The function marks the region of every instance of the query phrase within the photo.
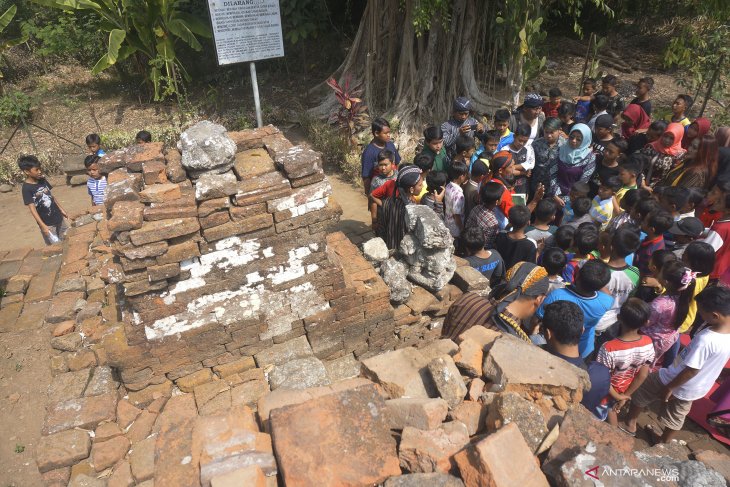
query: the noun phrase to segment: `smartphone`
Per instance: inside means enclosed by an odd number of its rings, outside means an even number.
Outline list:
[[[471,130],[476,131],[478,126],[478,124],[471,124],[470,127]]]

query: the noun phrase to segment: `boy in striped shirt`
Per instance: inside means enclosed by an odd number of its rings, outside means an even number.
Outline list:
[[[615,209],[617,214],[620,211],[618,203],[613,196],[621,189],[622,184],[618,177],[611,176],[601,180],[597,195],[593,198],[591,208],[589,211],[592,220],[600,226],[601,230],[605,230],[614,213]]]
[[[85,158],[84,163],[89,178],[87,181],[87,187],[91,200],[92,206],[95,206],[104,204],[107,182],[106,177],[101,174],[98,162],[100,157],[96,155],[90,155]]]
[[[622,306],[618,315],[618,322],[620,326],[620,333],[618,337],[603,344],[598,353],[596,360],[608,368],[611,375],[611,386],[609,390],[609,395],[604,398],[599,409],[603,419],[607,419],[608,423],[614,426],[618,426],[617,414],[631,396],[641,385],[649,374],[649,368],[655,357],[654,347],[650,337],[639,333],[639,329],[648,322],[651,312],[650,305],[637,298],[629,298]]]

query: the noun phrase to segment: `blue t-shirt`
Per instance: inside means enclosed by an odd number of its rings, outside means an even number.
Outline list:
[[[107,153],[102,149],[101,148],[97,150],[96,155],[99,157],[101,157],[105,155]]]
[[[507,135],[501,137],[499,142],[495,153],[500,151],[504,148],[510,145],[514,140],[514,133],[510,131]]]
[[[595,361],[587,365],[582,358],[573,357],[569,357],[556,352],[546,346],[546,351],[565,360],[575,366],[584,370],[588,373],[591,384],[591,388],[584,392],[581,404],[593,413],[595,416],[600,417],[597,411],[604,397],[609,394],[610,382],[610,370],[604,365]]]
[[[361,164],[362,170],[361,174],[362,178],[371,178],[373,171],[377,165],[377,157],[381,150],[391,150],[395,155],[395,160],[394,162],[397,166],[400,162],[401,158],[395,146],[392,141],[388,141],[384,148],[379,148],[372,142],[367,145],[362,154],[361,159]]]
[[[544,315],[544,307],[549,304],[556,301],[567,301],[575,303],[580,307],[584,315],[584,330],[579,343],[579,350],[581,357],[586,358],[594,349],[595,327],[602,316],[613,306],[614,297],[602,292],[597,292],[591,297],[586,297],[578,295],[571,287],[556,289],[548,294],[538,309],[536,314],[541,320]]]

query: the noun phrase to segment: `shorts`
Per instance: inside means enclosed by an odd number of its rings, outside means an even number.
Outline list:
[[[689,412],[693,402],[672,397],[668,402],[663,402],[661,396],[665,390],[665,386],[660,380],[657,372],[652,372],[636,392],[632,396],[631,402],[639,407],[644,408],[653,404],[659,401],[659,422],[662,427],[676,431],[681,430],[686,416]]]
[[[65,219],[56,225],[47,225],[53,237],[42,233],[43,238],[46,245],[52,245],[60,241],[64,240],[66,234],[68,230],[68,226]]]

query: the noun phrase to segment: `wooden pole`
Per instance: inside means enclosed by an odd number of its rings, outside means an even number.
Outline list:
[[[717,79],[724,62],[725,54],[723,53],[720,57],[718,64],[709,83],[702,105],[699,112],[698,117],[702,117],[704,113],[707,103],[710,97],[715,83]]]
[[[591,47],[595,34],[591,34],[585,57],[583,70],[580,83],[578,87],[578,96],[581,96],[582,92],[582,88],[586,77],[586,73],[588,66],[588,62],[590,54]]]

